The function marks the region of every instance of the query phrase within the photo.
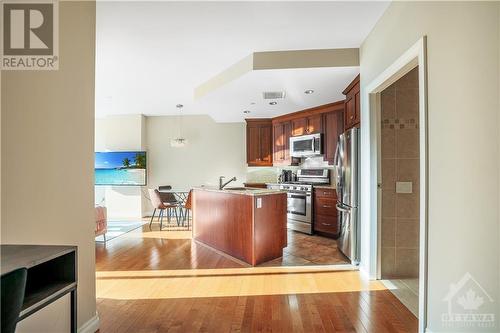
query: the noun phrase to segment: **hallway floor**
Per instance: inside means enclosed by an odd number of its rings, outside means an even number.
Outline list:
[[[411,311],[417,318],[418,316],[418,308],[419,300],[418,298],[419,282],[418,278],[402,278],[400,279],[381,280],[384,285]]]
[[[153,224],[153,232],[146,226],[128,233],[105,244],[96,244],[96,282],[98,311],[101,324],[100,332],[229,332],[238,331],[249,332],[262,331],[285,332],[417,332],[417,318],[378,281],[365,281],[357,271],[341,271],[326,267],[245,267],[191,240],[189,232],[161,231]]]

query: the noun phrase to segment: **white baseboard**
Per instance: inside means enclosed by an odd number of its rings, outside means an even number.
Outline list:
[[[98,313],[96,312],[95,316],[94,316],[80,327],[78,330],[78,333],[94,333],[98,330],[100,325]]]

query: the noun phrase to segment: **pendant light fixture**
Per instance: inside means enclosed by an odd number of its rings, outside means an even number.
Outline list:
[[[183,147],[188,144],[188,140],[182,136],[182,111],[183,105],[181,104],[177,104],[176,107],[177,108],[179,113],[178,118],[178,136],[170,141],[171,146],[177,148]]]

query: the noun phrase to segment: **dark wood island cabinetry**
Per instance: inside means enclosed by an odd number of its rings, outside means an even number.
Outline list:
[[[236,258],[253,266],[282,256],[283,250],[287,243],[286,220],[286,193],[275,190],[259,189],[226,190],[206,189],[200,188],[194,190],[193,201],[193,239]]]

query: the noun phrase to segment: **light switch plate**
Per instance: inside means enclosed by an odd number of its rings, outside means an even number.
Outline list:
[[[262,198],[257,198],[256,200],[256,204],[257,208],[262,208]]]
[[[405,193],[410,194],[408,193],[413,193],[412,188],[412,182],[396,182],[396,193]]]

